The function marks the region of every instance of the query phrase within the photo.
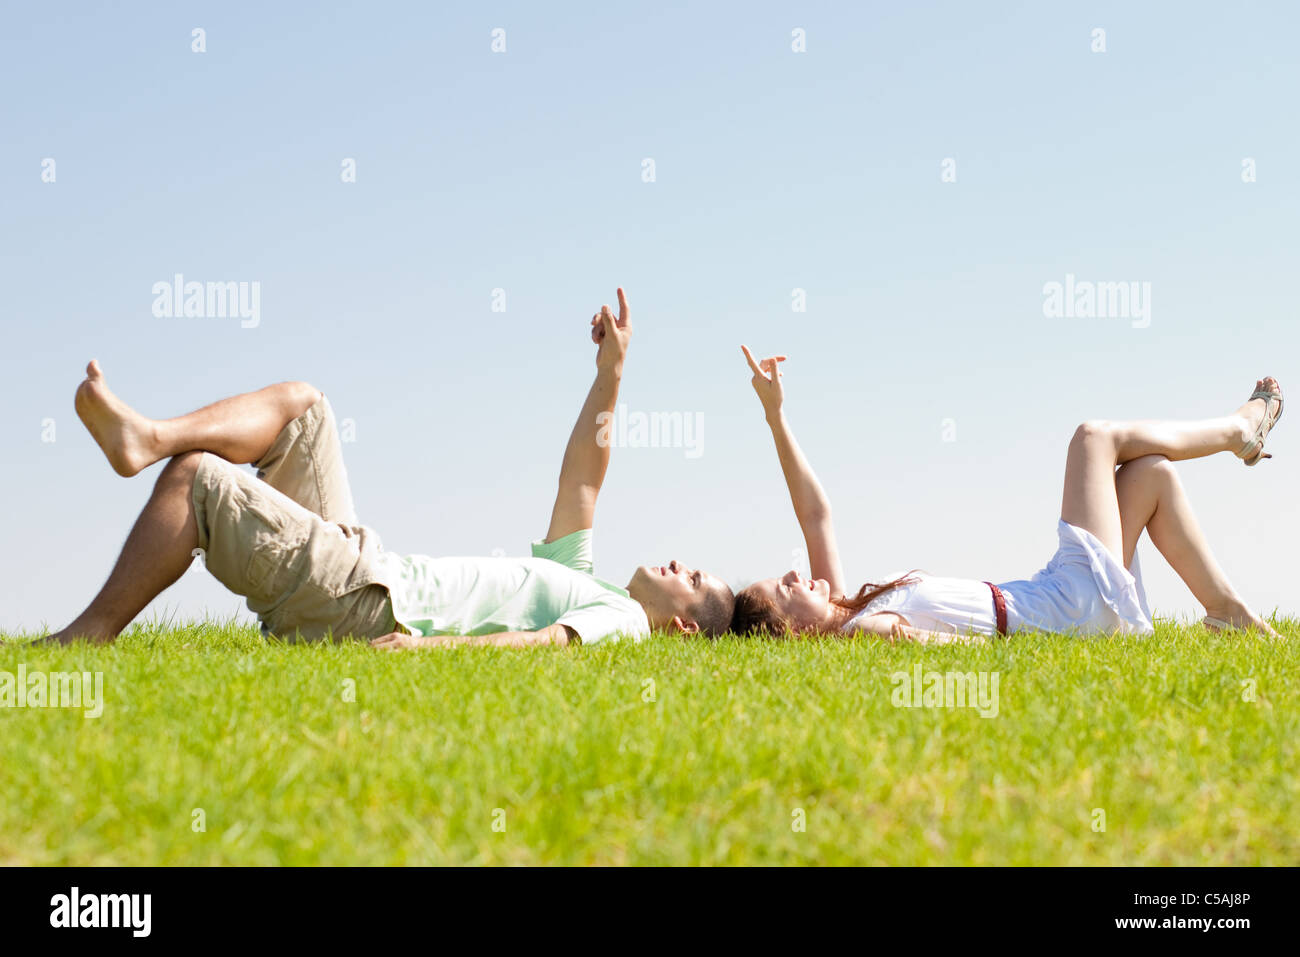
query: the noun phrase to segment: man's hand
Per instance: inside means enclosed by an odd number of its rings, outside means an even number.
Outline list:
[[[591,333],[593,341],[598,344],[597,365],[599,369],[611,369],[619,373],[625,359],[631,335],[630,311],[624,291],[621,287],[616,290],[619,306],[619,315],[616,320],[612,311],[607,304],[591,320]]]
[[[397,650],[423,647],[425,639],[421,636],[412,635],[399,632],[394,632],[370,640],[371,647],[387,650]]]
[[[578,634],[573,628],[558,623],[536,631],[526,632],[506,632],[475,636],[448,635],[416,636],[395,632],[371,640],[372,647],[384,650],[399,650],[419,648],[452,647],[467,645],[507,647],[525,647],[543,645],[566,645],[580,641]]]
[[[764,359],[758,364],[747,346],[742,345],[742,350],[753,373],[751,383],[763,406],[766,418],[771,421],[780,415],[784,394],[781,379],[783,374],[778,367],[787,357],[783,355],[772,356]]]

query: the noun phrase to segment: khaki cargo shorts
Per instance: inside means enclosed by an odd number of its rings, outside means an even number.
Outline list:
[[[398,630],[382,571],[380,540],[374,531],[358,524],[343,462],[339,437],[330,405],[323,395],[309,410],[286,426],[257,466],[257,476],[211,453],[202,455],[191,492],[206,569],[231,590],[247,598],[247,607],[259,617],[264,632],[286,638],[318,639],[329,635],[371,638]]]

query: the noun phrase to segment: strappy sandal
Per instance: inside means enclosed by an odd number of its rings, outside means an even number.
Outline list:
[[[1227,621],[1206,615],[1199,623],[1212,633],[1219,634],[1236,631],[1257,633],[1261,638],[1269,640],[1285,639],[1280,635],[1265,621],[1262,628],[1249,625],[1245,627],[1237,626]]]
[[[1236,455],[1243,460],[1245,465],[1254,467],[1261,459],[1272,458],[1271,454],[1263,452],[1264,442],[1272,428],[1276,425],[1283,411],[1283,397],[1279,387],[1276,391],[1261,388],[1254,391],[1248,401],[1260,398],[1265,400],[1265,413],[1253,437]]]

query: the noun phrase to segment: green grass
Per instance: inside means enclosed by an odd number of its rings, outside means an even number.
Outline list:
[[[313,646],[266,644],[252,628],[138,626],[109,648],[0,646],[0,670],[103,671],[105,707],[97,720],[69,710],[0,708],[0,864],[391,864],[468,863],[1299,864],[1300,622],[1286,621],[1284,644],[1162,624],[1155,637],[1078,640],[1036,634],[974,648],[891,647],[874,640],[791,642],[653,640],[587,648],[380,653],[352,641]],[[999,715],[987,719],[968,709],[893,707],[891,675],[920,661],[928,670],[999,672]],[[1106,814],[1104,833],[1092,830],[1097,807]],[[202,809],[206,830],[194,830],[195,809]],[[1255,701],[1242,700],[1247,681],[1254,682]],[[807,830],[793,829],[801,808]]]

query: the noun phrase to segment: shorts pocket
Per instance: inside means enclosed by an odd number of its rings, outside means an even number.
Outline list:
[[[270,590],[268,586],[276,570],[284,565],[285,557],[282,550],[270,543],[253,550],[245,573],[250,587],[258,594],[265,594]]]
[[[254,600],[263,606],[271,606],[278,603],[295,590],[299,576],[296,566],[300,557],[298,549],[276,540],[264,540],[251,552],[245,572],[250,608]]]
[[[243,516],[240,532],[251,545],[244,572],[250,601],[256,600],[261,606],[273,605],[292,592],[298,583],[310,532],[295,521],[293,515],[269,506],[275,504],[261,501],[254,495],[245,495],[241,504]]]
[[[356,574],[360,559],[358,540],[348,527],[335,524],[322,524],[314,529],[307,550],[309,557],[309,570],[304,584],[326,598],[337,599],[357,590],[366,583],[357,580]]]
[[[284,517],[275,510],[264,507],[256,498],[241,489],[242,502],[240,504],[241,509],[259,520],[266,528],[269,533],[273,535],[282,532],[286,526]]]

